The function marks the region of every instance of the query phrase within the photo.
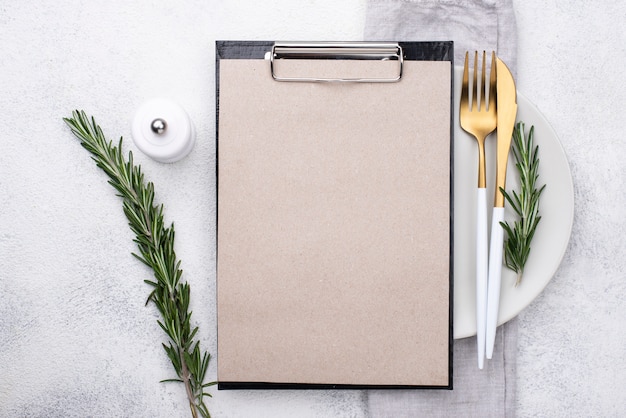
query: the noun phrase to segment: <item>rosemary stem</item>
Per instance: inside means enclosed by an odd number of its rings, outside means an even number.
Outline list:
[[[182,379],[185,387],[188,400],[190,407],[191,413],[193,418],[198,418],[196,407],[192,390],[190,382],[190,374],[186,362],[184,358],[184,354],[180,347],[178,349],[178,353],[182,367]]]
[[[155,281],[143,280],[154,288],[146,303],[153,301],[163,317],[158,323],[170,339],[169,345],[162,344],[176,372],[178,379],[168,379],[163,382],[176,381],[184,384],[191,412],[193,418],[211,418],[203,398],[210,395],[203,389],[213,385],[217,382],[203,383],[210,358],[209,353],[202,354],[198,342],[193,345],[193,338],[198,328],[192,329],[190,325],[191,313],[189,309],[190,290],[188,284],[180,282],[182,271],[174,251],[174,224],[167,228],[163,224],[163,206],[154,206],[154,187],[152,183],[144,181],[140,166],[133,165],[132,152],[128,153],[128,163],[122,152],[122,138],[117,146],[106,140],[102,131],[93,118],[88,118],[85,112],[74,111],[71,118],[64,119],[74,135],[81,141],[81,145],[91,153],[93,161],[109,176],[109,182],[118,192],[123,201],[124,212],[136,237],[135,241],[140,251],[136,257],[153,270]]]
[[[507,267],[517,273],[515,287],[521,283],[525,265],[529,257],[532,239],[541,217],[539,213],[539,200],[545,186],[537,187],[538,172],[539,168],[538,147],[533,144],[534,134],[533,126],[526,135],[523,122],[519,122],[515,127],[513,134],[513,143],[512,150],[515,158],[516,166],[520,179],[520,192],[513,191],[509,193],[502,189],[501,190],[516,215],[518,219],[511,223],[505,222],[500,223],[508,235],[505,243],[505,263]]]

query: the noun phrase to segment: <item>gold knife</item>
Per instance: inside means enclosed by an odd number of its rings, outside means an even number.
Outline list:
[[[496,173],[496,183],[490,242],[488,280],[487,307],[486,340],[486,356],[488,360],[492,358],[498,319],[503,249],[503,229],[500,224],[504,219],[504,209],[505,199],[500,189],[505,189],[508,158],[517,111],[515,82],[510,71],[503,61],[496,57],[497,89],[497,150]]]

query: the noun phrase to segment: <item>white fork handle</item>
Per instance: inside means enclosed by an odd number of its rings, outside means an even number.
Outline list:
[[[486,335],[487,294],[488,272],[488,240],[487,203],[487,195],[486,188],[477,188],[477,196],[476,249],[476,308],[477,342],[478,364],[479,369],[483,369],[485,353]]]
[[[491,359],[493,354],[498,318],[500,295],[503,248],[503,236],[504,232],[500,223],[504,218],[504,207],[493,207],[489,260],[489,270],[488,283],[487,306],[486,335],[486,358]]]

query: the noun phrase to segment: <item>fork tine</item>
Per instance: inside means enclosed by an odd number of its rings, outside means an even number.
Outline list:
[[[469,81],[468,60],[468,52],[466,52],[464,66],[462,82],[461,99],[460,107],[461,105],[461,111],[469,110],[469,90],[468,85]]]
[[[496,84],[497,84],[496,61],[495,51],[492,51],[491,66],[490,84],[489,89],[489,110],[495,109],[496,103],[496,89],[497,91]]]
[[[476,51],[475,50],[474,65],[473,83],[472,90],[473,94],[472,95],[472,110],[477,109],[475,110],[480,110],[478,106],[478,86],[477,79],[478,81],[477,74],[477,64],[478,52]]]
[[[486,53],[487,52],[483,51],[482,62],[482,69],[480,89],[481,93],[479,108],[479,110],[482,109],[487,109],[486,94],[486,85],[485,81],[486,65]]]

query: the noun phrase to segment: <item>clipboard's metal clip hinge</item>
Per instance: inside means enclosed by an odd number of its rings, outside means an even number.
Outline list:
[[[389,83],[401,81],[404,61],[402,47],[397,43],[349,42],[342,43],[332,42],[277,42],[272,47],[269,57],[271,73],[273,80],[287,82],[346,82],[369,83]],[[345,78],[323,77],[307,77],[281,76],[276,73],[276,61],[283,59],[331,59],[397,61],[397,67],[391,76],[379,77],[349,77]]]

